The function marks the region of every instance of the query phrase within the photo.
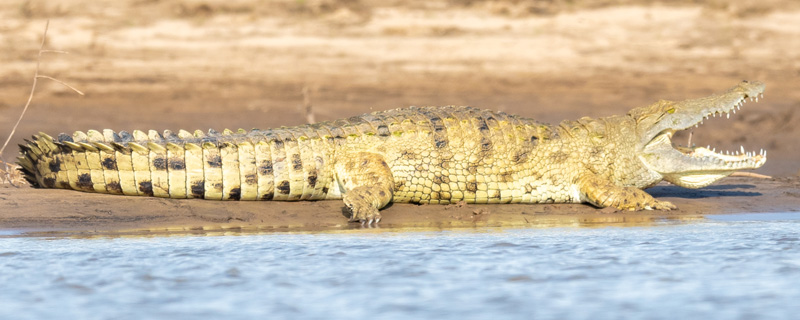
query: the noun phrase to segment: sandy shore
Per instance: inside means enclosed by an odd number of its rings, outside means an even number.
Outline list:
[[[183,233],[323,231],[362,229],[360,223],[348,223],[340,201],[296,202],[273,202],[181,200],[140,197],[127,197],[60,190],[16,188],[0,185],[0,225],[2,229],[23,232],[30,235],[93,235]],[[657,186],[649,190],[654,196],[671,201],[680,208],[674,211],[621,212],[608,208],[600,210],[588,205],[559,204],[543,205],[432,205],[394,204],[382,211],[381,229],[425,230],[438,230],[451,228],[498,227],[586,227],[609,226],[647,226],[664,220],[689,221],[711,214],[769,212],[800,212],[800,177],[774,179],[730,178],[719,184],[698,190],[689,190],[665,184]]]
[[[674,201],[681,209],[670,213],[619,214],[581,205],[423,206],[396,204],[385,210],[381,227],[411,227],[576,225],[615,221],[647,224],[662,217],[686,219],[712,213],[793,211],[800,208],[798,177],[800,166],[800,109],[800,7],[792,1],[677,1],[675,5],[641,5],[642,1],[623,1],[624,6],[609,6],[600,1],[576,1],[543,5],[535,1],[273,1],[265,4],[254,1],[107,1],[91,2],[71,0],[50,3],[0,4],[0,57],[4,60],[0,73],[0,139],[5,140],[27,97],[42,31],[47,18],[51,19],[47,48],[70,51],[70,55],[45,54],[40,72],[63,80],[87,93],[81,97],[57,83],[42,81],[32,107],[11,142],[15,144],[39,130],[53,134],[91,129],[184,129],[265,128],[306,123],[302,91],[307,88],[316,121],[412,105],[469,105],[515,113],[550,123],[582,117],[609,116],[662,99],[677,100],[699,97],[726,89],[745,78],[767,82],[765,100],[749,105],[730,119],[711,119],[693,133],[694,142],[723,150],[769,149],[768,163],[756,172],[779,177],[771,180],[732,178],[703,190],[685,190],[665,185],[654,188],[652,194]],[[352,228],[344,219],[338,202],[268,203],[190,201],[120,197],[55,190],[38,190],[1,185],[0,190],[0,229],[83,232],[138,230],[249,228],[270,230]],[[17,152],[12,148],[2,156],[11,161]]]

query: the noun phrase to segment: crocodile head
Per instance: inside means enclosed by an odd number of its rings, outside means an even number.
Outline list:
[[[710,184],[739,170],[760,168],[766,161],[766,151],[748,152],[743,149],[735,152],[716,153],[714,149],[693,146],[683,147],[674,145],[671,140],[675,132],[697,126],[710,117],[721,116],[730,117],[730,112],[734,113],[748,100],[758,100],[759,95],[763,96],[765,84],[755,81],[745,81],[723,93],[703,98],[678,102],[660,101],[652,105],[631,110],[628,115],[636,121],[637,153],[648,168],[662,175],[664,179],[676,185],[689,188],[699,188]]]

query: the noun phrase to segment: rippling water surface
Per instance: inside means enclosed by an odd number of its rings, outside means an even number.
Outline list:
[[[73,239],[57,238],[0,238],[0,319],[196,319],[202,317],[234,319],[315,319],[348,318],[407,319],[414,317],[445,319],[592,319],[618,318],[647,319],[795,319],[800,313],[800,217],[796,214],[758,214],[714,217],[688,224],[667,222],[648,227],[628,227],[458,230],[429,232],[351,232],[347,233]]]

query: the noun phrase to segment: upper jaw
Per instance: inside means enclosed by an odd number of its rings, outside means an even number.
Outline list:
[[[642,154],[644,160],[654,170],[667,177],[671,175],[703,175],[710,176],[711,174],[725,176],[737,170],[758,168],[766,162],[766,150],[748,152],[742,147],[737,152],[724,152],[716,153],[714,148],[693,146],[683,147],[677,147],[672,144],[671,138],[676,131],[687,129],[702,124],[704,120],[710,117],[723,116],[730,118],[730,114],[735,112],[741,108],[743,104],[749,100],[758,100],[759,96],[763,96],[765,85],[758,81],[749,82],[745,81],[723,93],[704,98],[689,100],[668,104],[663,108],[664,112],[650,128],[648,135],[652,137],[644,145]]]
[[[724,116],[730,119],[730,113],[735,113],[748,101],[758,101],[758,97],[763,97],[765,86],[762,82],[756,81],[744,81],[736,86],[731,88],[724,93],[710,96],[705,98],[695,99],[682,101],[673,105],[674,112],[668,114],[659,122],[667,125],[664,129],[683,130],[691,127],[700,125],[705,120],[711,117]]]

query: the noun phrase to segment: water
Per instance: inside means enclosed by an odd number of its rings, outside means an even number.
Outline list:
[[[714,216],[692,223],[665,222],[651,227],[630,227],[456,230],[433,232],[359,232],[316,234],[281,234],[77,239],[63,238],[0,238],[0,319],[194,319],[201,318],[250,319],[254,318],[291,319],[373,318],[378,319],[617,319],[795,319],[800,311],[800,215],[794,214]]]

